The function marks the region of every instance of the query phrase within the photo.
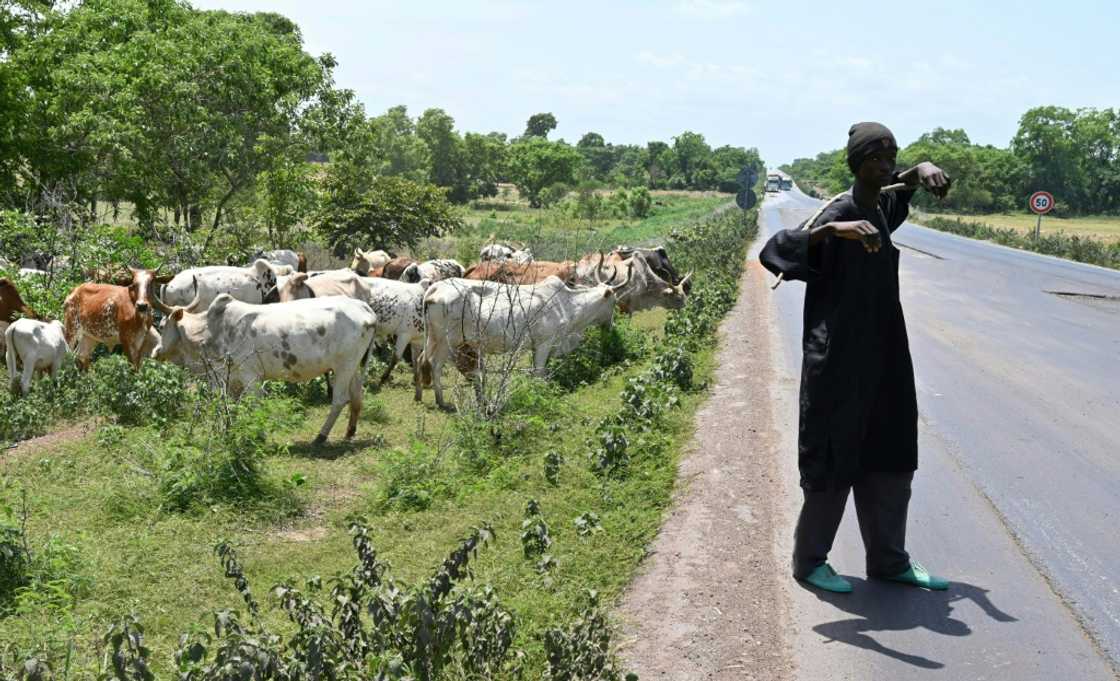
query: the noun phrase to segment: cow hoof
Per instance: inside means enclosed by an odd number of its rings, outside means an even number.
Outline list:
[[[315,446],[319,446],[323,445],[326,441],[327,437],[321,434],[316,436],[312,443]]]
[[[356,428],[352,428],[354,429],[348,429],[345,435],[345,439],[348,440],[352,440],[356,433]]]
[[[449,413],[456,413],[457,410],[455,406],[450,404],[444,404],[440,403],[442,404],[438,404],[438,408],[443,411]]]

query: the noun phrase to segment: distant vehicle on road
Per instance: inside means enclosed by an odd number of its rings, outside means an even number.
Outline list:
[[[791,190],[793,186],[793,182],[791,178],[787,177],[781,177],[780,180],[780,189],[783,191],[787,191]]]
[[[765,189],[766,193],[773,192],[777,192],[781,190],[781,177],[776,174],[768,174]]]

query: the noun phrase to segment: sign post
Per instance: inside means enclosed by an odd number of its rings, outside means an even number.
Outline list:
[[[1036,191],[1029,197],[1028,204],[1030,210],[1038,215],[1034,237],[1036,240],[1040,238],[1041,230],[1041,220],[1043,215],[1050,212],[1054,206],[1054,197],[1049,192],[1043,191]]]

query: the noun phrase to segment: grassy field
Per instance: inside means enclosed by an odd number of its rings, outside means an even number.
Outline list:
[[[526,651],[529,669],[538,676],[543,664],[542,631],[574,618],[588,588],[599,591],[608,604],[629,582],[659,524],[674,485],[677,458],[689,437],[693,413],[705,397],[702,389],[680,394],[681,408],[667,412],[653,432],[631,434],[635,457],[627,477],[605,478],[590,471],[588,456],[598,423],[621,408],[620,394],[628,380],[649,367],[652,349],[665,332],[666,312],[654,309],[620,322],[617,333],[643,353],[605,370],[597,379],[566,392],[552,381],[525,379],[496,427],[434,409],[430,391],[421,405],[412,402],[411,373],[402,365],[384,388],[369,387],[356,439],[340,443],[341,424],[325,447],[310,444],[327,411],[322,396],[292,401],[273,400],[266,424],[269,452],[261,471],[263,495],[173,508],[167,493],[168,443],[192,427],[190,414],[168,429],[142,426],[124,428],[99,418],[93,431],[30,443],[0,455],[0,522],[6,503],[19,523],[21,495],[26,494],[26,533],[57,579],[39,585],[0,621],[0,650],[46,651],[53,661],[66,660],[80,678],[97,666],[102,650],[99,638],[110,621],[133,612],[141,616],[158,676],[167,677],[180,633],[212,629],[215,610],[245,608],[212,551],[222,539],[237,547],[251,588],[262,605],[262,621],[273,632],[290,632],[293,627],[268,593],[275,584],[345,573],[357,562],[346,525],[355,514],[367,518],[379,557],[390,562],[392,577],[406,584],[430,575],[472,526],[492,522],[498,540],[473,563],[476,583],[492,585],[518,623],[514,645]],[[648,220],[603,225],[603,232],[621,241],[658,237],[726,202],[726,197],[670,196]],[[537,499],[551,531],[553,568],[544,572],[524,556],[519,534],[528,499]],[[702,386],[713,372],[713,347],[701,347],[693,356],[695,385]],[[509,217],[527,224],[562,232],[560,218],[517,209]],[[602,530],[581,536],[574,521],[587,511],[599,515]],[[545,479],[544,456],[555,451],[562,459],[556,485]],[[471,218],[482,229],[492,228],[486,209]],[[456,372],[449,382],[463,384]]]
[[[1044,216],[1042,220],[1042,233],[1047,234],[1062,232],[1069,235],[1088,236],[1111,242],[1120,241],[1120,216],[1099,216],[1064,218]],[[939,217],[946,219],[962,219],[987,224],[999,228],[1010,228],[1025,234],[1033,233],[1038,217],[1032,214],[1011,214],[955,215],[920,212],[916,210],[911,220],[921,223],[923,218]]]

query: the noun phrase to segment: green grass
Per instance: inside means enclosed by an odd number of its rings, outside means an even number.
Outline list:
[[[1042,234],[1053,234],[1061,232],[1069,235],[1088,236],[1107,241],[1120,241],[1120,216],[1097,216],[1062,218],[1051,216],[1042,216]],[[926,218],[962,219],[990,225],[999,228],[1010,228],[1024,234],[1033,234],[1037,221],[1037,216],[1033,214],[1012,214],[956,215],[929,213],[920,213],[916,211],[913,220],[919,224]]]
[[[591,222],[575,218],[562,208],[532,209],[517,200],[515,194],[506,199],[499,197],[464,210],[465,228],[456,237],[454,247],[435,239],[421,254],[451,253],[465,263],[477,261],[478,250],[493,233],[498,240],[525,242],[538,258],[552,260],[577,259],[585,253],[599,249],[608,250],[620,244],[643,245],[662,243],[674,226],[699,219],[732,200],[732,196],[710,192],[682,192],[652,191],[654,203],[651,215],[643,219],[606,217]]]
[[[411,373],[402,365],[382,390],[369,386],[357,437],[351,444],[337,441],[345,425],[337,423],[332,441],[320,449],[310,446],[328,407],[314,402],[295,426],[272,433],[272,440],[288,446],[265,460],[265,478],[281,493],[255,504],[220,504],[179,512],[160,510],[159,471],[150,468],[162,436],[150,428],[126,428],[118,441],[98,434],[0,457],[0,475],[29,493],[28,533],[35,547],[51,536],[77,550],[81,574],[91,582],[73,607],[44,607],[0,618],[0,653],[6,643],[26,652],[45,645],[61,655],[70,644],[72,668],[86,670],[98,664],[96,640],[111,620],[134,611],[142,618],[159,677],[171,674],[171,654],[182,631],[211,628],[213,611],[242,606],[236,592],[221,572],[212,547],[225,538],[237,547],[254,594],[263,605],[276,582],[343,573],[357,562],[346,531],[346,519],[356,513],[367,517],[378,554],[391,563],[393,577],[407,583],[430,574],[473,524],[492,521],[498,541],[482,551],[474,569],[476,582],[491,584],[518,621],[516,646],[529,652],[529,670],[538,675],[543,664],[540,632],[573,616],[586,589],[597,589],[608,603],[628,584],[658,526],[673,489],[677,458],[690,436],[693,414],[705,396],[702,390],[683,395],[683,408],[668,412],[661,432],[671,440],[665,454],[644,457],[638,449],[628,477],[604,481],[589,470],[587,442],[599,420],[618,411],[624,381],[647,367],[649,359],[605,373],[601,380],[551,400],[545,416],[512,417],[505,447],[520,453],[475,461],[471,453],[452,450],[455,418],[434,408],[429,390],[422,405],[412,402]],[[443,486],[424,511],[399,510],[385,505],[383,489],[414,448],[442,451],[432,477]],[[614,225],[605,232],[620,242],[663,233],[679,223],[709,213],[726,198],[670,196],[651,219]],[[543,577],[523,555],[518,533],[528,499],[538,499],[551,530],[556,568]],[[651,341],[661,335],[667,313],[655,310],[635,315],[631,324]],[[603,532],[579,538],[573,520],[588,510],[600,515]],[[543,458],[550,449],[564,455],[557,487],[544,480]],[[695,355],[696,383],[706,381],[714,372],[714,350],[708,347]],[[290,628],[278,609],[265,606],[265,621],[277,632]]]

